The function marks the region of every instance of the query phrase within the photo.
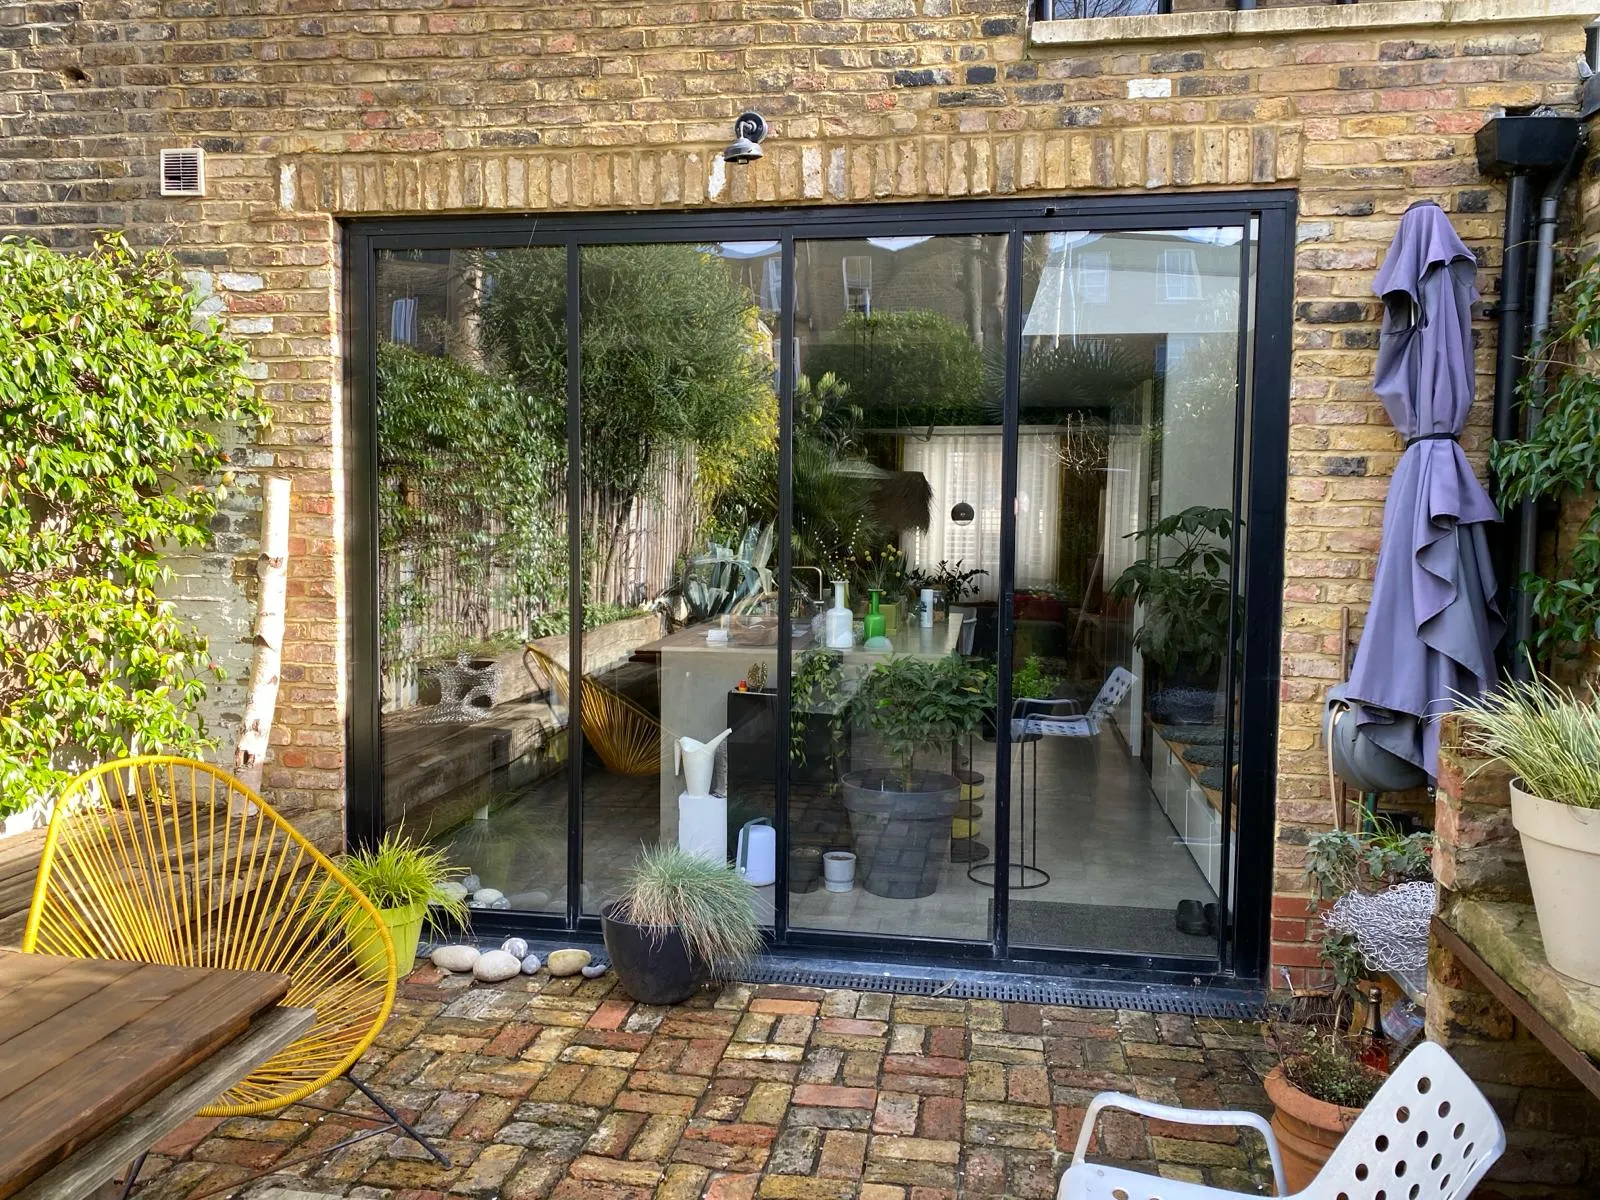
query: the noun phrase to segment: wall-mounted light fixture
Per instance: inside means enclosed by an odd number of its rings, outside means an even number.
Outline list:
[[[764,156],[759,144],[767,135],[768,127],[763,117],[754,111],[746,111],[736,119],[734,127],[735,139],[723,152],[722,156],[725,162],[732,164],[750,163]]]
[[[967,526],[975,519],[975,511],[972,505],[963,501],[955,504],[952,508],[950,514],[951,519],[957,526]]]

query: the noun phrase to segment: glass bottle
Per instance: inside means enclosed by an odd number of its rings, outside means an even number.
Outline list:
[[[1357,1057],[1364,1065],[1386,1074],[1390,1069],[1390,1055],[1389,1040],[1383,1029],[1381,1020],[1382,992],[1378,987],[1372,987],[1367,993],[1367,1004],[1366,1023],[1357,1048]]]
[[[886,634],[886,620],[880,609],[881,594],[879,589],[869,589],[869,609],[864,619],[864,639],[883,638]]]

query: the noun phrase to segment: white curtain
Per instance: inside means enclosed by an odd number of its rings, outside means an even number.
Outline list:
[[[1002,443],[999,429],[935,430],[931,435],[903,437],[902,469],[922,473],[932,487],[931,520],[927,532],[911,531],[905,547],[910,566],[931,571],[942,560],[966,570],[981,568],[989,573],[977,579],[979,600],[993,600],[999,597]],[[1019,439],[1016,584],[1018,588],[1048,586],[1056,580],[1059,550],[1060,440],[1056,432],[1021,432]],[[962,502],[974,509],[973,521],[962,526],[951,519],[951,510]]]

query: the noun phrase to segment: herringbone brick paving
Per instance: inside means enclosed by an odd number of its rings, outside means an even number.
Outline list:
[[[1265,1108],[1259,1079],[1272,1062],[1255,1024],[1185,1016],[765,985],[727,984],[672,1009],[633,1004],[608,975],[600,979],[525,977],[489,986],[423,966],[403,981],[393,1017],[357,1070],[443,1147],[453,1166],[440,1168],[409,1140],[384,1135],[284,1172],[273,1185],[367,1200],[445,1200],[449,1197],[573,1200],[946,1200],[953,1197],[1050,1197],[1069,1160],[1085,1107],[1095,1091],[1111,1088],[1186,1106]],[[343,1110],[335,1116],[296,1106],[273,1119],[195,1120],[157,1148],[135,1194],[143,1200],[181,1200],[326,1146],[364,1127],[371,1106],[341,1083],[316,1099]],[[1099,1153],[1107,1159],[1242,1190],[1259,1190],[1261,1146],[1225,1130],[1162,1125],[1119,1114],[1101,1120]]]

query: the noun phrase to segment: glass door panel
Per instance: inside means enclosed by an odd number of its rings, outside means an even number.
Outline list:
[[[1005,236],[971,236],[797,240],[791,588],[795,628],[789,761],[790,923],[793,928],[908,937],[987,940],[993,927],[992,880],[981,868],[994,851],[995,754],[980,722],[984,692],[992,688],[1000,595],[1006,269]],[[939,723],[957,691],[971,697],[972,734],[954,737]]]
[[[583,913],[595,914],[615,896],[642,847],[661,843],[736,862],[745,870],[758,913],[771,922],[778,837],[774,826],[778,606],[776,562],[778,398],[775,351],[781,251],[777,241],[584,246],[580,251],[582,588],[584,600],[583,677]]]
[[[1012,945],[1194,957],[1216,954],[1223,853],[1223,812],[1235,761],[1230,661],[1236,606],[1232,553],[1235,534],[1240,283],[1247,260],[1240,227],[1115,232],[1058,232],[1027,235],[1024,257],[1013,657],[1014,859],[1049,871],[1048,885],[1011,895],[1009,930]]]
[[[565,497],[565,252],[561,249],[381,251],[376,262],[377,444],[381,769],[384,826],[446,845],[485,907],[559,913],[565,910],[568,793],[565,697],[523,652],[530,640],[562,659],[568,550]],[[503,296],[524,295],[513,330],[503,318]]]

